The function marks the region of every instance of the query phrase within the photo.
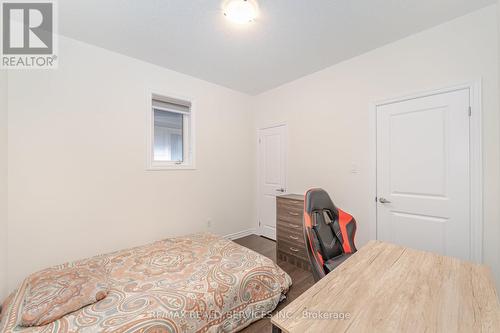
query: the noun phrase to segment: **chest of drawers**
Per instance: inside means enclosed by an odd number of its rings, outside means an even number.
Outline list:
[[[290,194],[276,197],[277,211],[277,227],[276,231],[277,243],[277,256],[278,260],[288,262],[303,269],[310,270],[310,267],[307,255],[303,232],[303,214],[304,198],[302,195]]]

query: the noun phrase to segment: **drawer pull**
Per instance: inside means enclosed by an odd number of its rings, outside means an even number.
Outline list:
[[[301,227],[299,226],[294,224],[288,223],[288,226],[292,228],[297,229]]]
[[[295,236],[289,235],[289,239],[290,238],[294,240],[299,240],[299,237]]]
[[[300,252],[300,250],[293,247],[288,248],[293,252]]]
[[[289,211],[289,214],[293,216],[298,216],[301,214],[298,213]]]

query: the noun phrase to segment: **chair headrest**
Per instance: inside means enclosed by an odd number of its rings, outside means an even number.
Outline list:
[[[334,218],[338,216],[338,209],[333,203],[330,197],[326,191],[322,189],[319,188],[315,189],[311,189],[306,192],[305,199],[305,210],[309,215],[315,211],[328,210],[332,212],[335,216],[331,218]]]

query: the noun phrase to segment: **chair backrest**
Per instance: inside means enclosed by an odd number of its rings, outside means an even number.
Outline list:
[[[339,209],[334,204],[326,191],[322,189],[311,189],[306,193],[304,203],[304,236],[314,277],[316,281],[327,275],[323,264],[327,261],[346,253],[352,253],[356,251],[354,243],[354,239],[356,228],[356,223],[353,217]]]

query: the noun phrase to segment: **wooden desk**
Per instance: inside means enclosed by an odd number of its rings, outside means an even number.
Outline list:
[[[290,333],[319,332],[500,332],[500,310],[499,301],[490,272],[487,267],[465,262],[452,258],[406,248],[378,241],[372,241],[336,269],[313,286],[272,318],[273,331]]]

